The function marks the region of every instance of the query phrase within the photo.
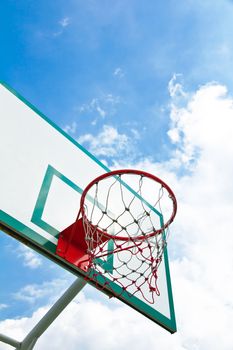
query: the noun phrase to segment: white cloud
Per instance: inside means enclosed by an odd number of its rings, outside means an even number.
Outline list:
[[[139,140],[141,137],[139,131],[134,128],[133,128],[130,130],[133,136],[136,140]]]
[[[63,31],[61,30],[59,31],[57,31],[53,33],[52,34],[53,37],[59,37],[62,33],[63,35]]]
[[[104,111],[101,107],[97,105],[96,108],[96,110],[103,119],[106,115],[106,111]]]
[[[80,299],[78,298],[76,302],[72,302],[47,331],[42,336],[38,341],[36,347],[38,350],[47,348],[49,343],[49,348],[53,350],[64,347],[74,350],[78,348],[85,350],[91,350],[99,347],[104,350],[125,349],[133,345],[135,350],[151,347],[155,348],[159,344],[160,350],[164,350],[168,348],[179,350],[186,350],[180,343],[176,336],[172,337],[150,321],[141,316],[137,317],[137,313],[133,310],[121,304],[117,303],[113,309],[103,303],[84,298]],[[0,331],[19,340],[23,338],[33,325],[35,325],[49,308],[45,307],[37,310],[31,317],[14,320],[7,320],[0,323]],[[0,349],[3,349],[0,344]]]
[[[89,150],[93,153],[98,156],[114,157],[120,152],[127,152],[127,148],[130,147],[130,141],[129,137],[125,134],[120,134],[117,129],[109,125],[104,125],[102,130],[99,134],[95,135],[89,134],[82,135],[78,140],[81,144],[88,145]]]
[[[118,67],[114,70],[113,74],[114,76],[119,78],[123,78],[125,75],[124,70],[123,72],[122,68]]]
[[[67,287],[67,280],[61,279],[53,279],[55,280],[43,282],[42,284],[31,284],[27,285],[22,288],[17,292],[13,294],[14,299],[30,303],[31,304],[35,303],[40,299],[46,298],[50,300],[56,298],[58,293],[59,293]]]
[[[90,115],[94,115],[95,119],[93,120],[92,124],[95,125],[99,116],[102,120],[103,119],[110,115],[114,115],[115,114],[117,105],[119,104],[121,100],[119,96],[115,96],[110,93],[106,93],[108,94],[103,94],[99,97],[94,98],[88,103],[84,104],[77,108],[76,106],[75,110],[78,110],[79,113],[83,114],[85,113]]]
[[[180,108],[174,103],[172,104],[171,117],[172,123],[170,131],[168,133],[172,141],[177,144],[176,157],[182,162],[189,166],[193,159],[197,159],[200,163],[205,156],[208,165],[222,160],[225,165],[226,156],[229,157],[232,151],[231,147],[232,123],[232,113],[233,109],[232,99],[227,96],[227,90],[225,86],[214,83],[208,84],[200,88],[189,100],[187,104],[184,108]],[[201,157],[196,158],[197,152],[201,152]],[[221,156],[224,152],[224,158]]]
[[[96,114],[102,118],[105,118],[107,113],[102,105],[106,104],[104,103],[106,102],[97,98],[93,98],[90,102],[89,104],[85,104],[80,107],[79,108],[79,112],[84,113],[88,112],[89,113],[98,113]]]
[[[72,20],[68,17],[65,17],[63,18],[58,22],[60,27],[60,30],[58,30],[52,33],[52,37],[56,37],[54,38],[61,36],[69,25],[70,25],[71,21]]]
[[[70,23],[71,21],[69,17],[66,17],[62,18],[59,22],[59,23],[63,28],[67,27]]]
[[[76,122],[72,122],[70,125],[68,123],[63,129],[64,131],[70,134],[75,134],[77,129],[77,124]]]
[[[2,310],[8,308],[8,305],[3,303],[1,304],[0,305],[0,310]]]
[[[18,257],[22,258],[24,266],[26,266],[32,269],[35,269],[41,266],[42,264],[42,260],[40,256],[32,250],[26,246],[20,245],[17,249],[17,253]]]
[[[179,95],[183,97],[187,96],[186,95],[185,91],[183,90],[183,86],[181,82],[177,81],[183,76],[180,74],[174,74],[172,78],[169,82],[168,87],[169,92],[171,97],[177,97]]]

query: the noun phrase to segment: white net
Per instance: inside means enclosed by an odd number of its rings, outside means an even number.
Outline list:
[[[158,271],[167,242],[169,224],[173,221],[176,210],[176,200],[170,188],[160,180],[151,175],[148,177],[146,173],[139,172],[119,171],[96,180],[84,194],[82,213],[86,244],[88,248],[87,252],[89,256],[89,268],[88,272],[92,280],[102,280],[102,285],[114,294],[126,293],[130,296],[139,294],[150,303],[154,303],[156,295],[160,295],[157,285]],[[115,288],[116,284],[120,288]]]

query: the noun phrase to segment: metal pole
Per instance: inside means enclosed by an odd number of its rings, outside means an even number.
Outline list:
[[[19,347],[20,346],[20,342],[12,338],[2,334],[0,334],[0,341],[1,341],[7,344],[11,345],[15,347]]]
[[[66,291],[56,302],[51,308],[44,316],[35,326],[25,338],[17,349],[24,350],[33,349],[34,346],[39,337],[41,336],[50,325],[60,314],[65,308],[81,290],[87,283],[86,281],[81,278],[79,278],[73,282],[73,283]]]

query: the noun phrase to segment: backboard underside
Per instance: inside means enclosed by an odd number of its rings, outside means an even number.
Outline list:
[[[79,208],[80,197],[83,190],[92,179],[110,170],[73,139],[43,115],[34,107],[5,84],[0,84],[0,118],[1,122],[0,137],[0,159],[1,163],[0,182],[0,228],[22,242],[78,276],[85,277],[85,272],[64,260],[55,254],[59,233],[75,221]],[[118,298],[172,333],[176,332],[176,327],[167,251],[165,250],[162,263],[159,268],[158,286],[160,294],[153,305],[146,302],[142,298],[122,293]],[[109,272],[114,262],[114,255],[98,261]],[[101,290],[104,279],[100,276],[92,284]],[[120,286],[110,280],[112,290],[118,294]]]

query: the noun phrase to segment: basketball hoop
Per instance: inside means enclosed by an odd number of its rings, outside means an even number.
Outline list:
[[[177,204],[175,196],[170,187],[157,177],[143,171],[126,169],[113,171],[100,176],[93,180],[84,190],[81,197],[79,214],[76,223],[69,232],[69,242],[65,244],[67,248],[73,239],[73,245],[82,246],[83,256],[78,264],[92,281],[98,281],[99,278],[104,279],[103,287],[111,291],[111,280],[120,286],[118,294],[127,293],[132,296],[140,293],[147,302],[154,303],[155,295],[159,295],[159,290],[157,285],[158,269],[162,259],[164,250],[166,248],[169,229],[169,225],[173,222],[177,209]],[[106,262],[110,257],[114,262],[110,269],[106,269]],[[112,291],[113,296],[117,291]]]

